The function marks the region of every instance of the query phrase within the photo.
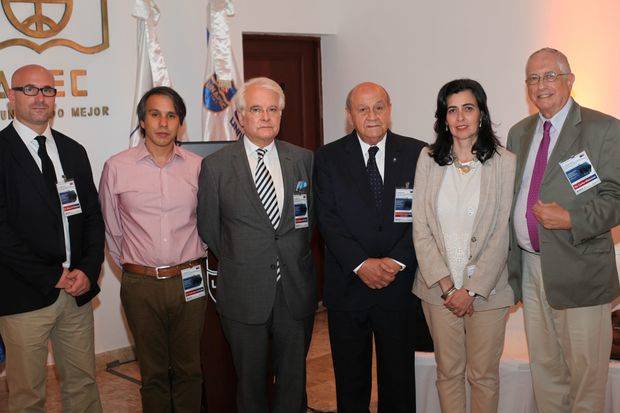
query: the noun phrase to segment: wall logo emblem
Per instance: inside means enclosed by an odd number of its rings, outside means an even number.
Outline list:
[[[107,5],[107,0],[79,0],[79,9],[73,0],[0,0],[7,20],[16,30],[25,36],[6,39],[0,39],[0,50],[12,46],[22,46],[30,48],[39,54],[51,47],[60,46],[69,47],[81,53],[90,54],[97,53],[109,47],[109,35]],[[100,40],[100,44],[88,45],[81,44],[78,40],[67,38],[61,38],[63,30],[70,26],[74,20],[87,20],[87,27],[101,27],[101,33],[95,36]],[[100,16],[100,24],[89,24],[93,20]],[[53,14],[46,15],[47,11]],[[38,41],[31,39],[44,39]],[[95,17],[94,14],[100,15]]]

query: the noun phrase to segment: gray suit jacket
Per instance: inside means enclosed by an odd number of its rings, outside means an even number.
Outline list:
[[[620,223],[620,120],[593,110],[580,107],[575,101],[569,112],[556,144],[550,156],[541,186],[540,199],[544,202],[556,202],[570,212],[572,230],[548,230],[539,225],[540,252],[544,287],[547,299],[551,306],[558,309],[598,305],[608,303],[620,294],[614,248],[610,230]],[[602,183],[576,196],[558,163],[582,152],[586,152]],[[521,121],[512,127],[508,135],[508,148],[517,155],[517,168],[513,209],[521,183],[525,164],[538,120],[538,113]],[[521,299],[521,252],[512,226],[509,262],[511,284],[516,293],[517,299]]]
[[[284,205],[280,206],[281,220],[278,229],[274,229],[258,196],[242,140],[204,158],[199,180],[197,216],[198,232],[209,248],[219,258],[217,296],[217,306],[219,313],[225,317],[248,324],[258,324],[266,322],[272,310],[276,291],[276,262],[279,258],[282,276],[281,281],[288,306],[294,318],[299,319],[309,316],[315,311],[317,298],[313,262],[310,243],[314,221],[312,189],[312,152],[282,141],[275,140],[281,166],[284,186]],[[293,195],[300,180],[308,184],[301,192],[307,195],[309,214],[309,228],[295,230]]]
[[[478,296],[474,302],[474,310],[479,311],[506,307],[512,305],[514,300],[513,292],[508,283],[507,261],[509,238],[509,218],[512,201],[515,166],[515,155],[500,147],[495,155],[482,165],[479,206],[475,217],[470,246],[470,255],[467,266],[475,265],[475,271],[471,279],[464,275],[464,288],[475,292]],[[413,236],[418,263],[418,271],[412,291],[423,300],[432,304],[442,304],[441,289],[438,284],[439,280],[450,274],[447,261],[443,235],[437,214],[437,198],[447,166],[440,166],[428,154],[426,147],[419,156],[415,177],[413,211],[414,209]]]

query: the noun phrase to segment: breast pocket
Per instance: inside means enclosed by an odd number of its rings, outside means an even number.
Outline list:
[[[613,243],[611,237],[609,233],[606,233],[585,242],[580,245],[583,254],[605,254],[610,252],[613,247]]]

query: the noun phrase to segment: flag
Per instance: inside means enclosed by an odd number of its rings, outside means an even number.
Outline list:
[[[158,40],[157,31],[157,26],[160,15],[160,12],[154,0],[136,0],[133,15],[137,20],[137,27],[138,49],[136,76],[134,99],[134,111],[132,116],[129,143],[130,147],[136,146],[140,141],[140,134],[139,121],[135,111],[142,96],[153,87],[158,86],[170,86],[171,84],[165,60]]]
[[[207,40],[207,58],[205,76],[202,95],[203,111],[202,121],[203,125],[202,141],[230,141],[239,139],[243,133],[232,104],[232,100],[240,83],[234,60],[227,17],[235,15],[232,0],[210,0],[207,7],[208,15]]]

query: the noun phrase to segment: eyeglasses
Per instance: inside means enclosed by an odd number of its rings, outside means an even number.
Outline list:
[[[26,85],[22,87],[13,87],[12,90],[16,91],[20,91],[28,96],[37,96],[40,92],[46,97],[54,97],[57,93],[57,89],[50,86],[46,86],[39,88],[33,85]]]
[[[265,109],[258,106],[253,106],[248,109],[248,112],[252,115],[257,117],[262,116],[262,114],[266,113],[271,116],[273,116],[277,115],[281,113],[281,109],[275,106],[271,106]]]
[[[526,80],[526,85],[538,85],[541,80],[545,83],[551,83],[557,80],[559,76],[564,76],[572,74],[570,73],[558,73],[551,71],[543,74],[542,76],[537,74],[533,74],[527,77]]]

